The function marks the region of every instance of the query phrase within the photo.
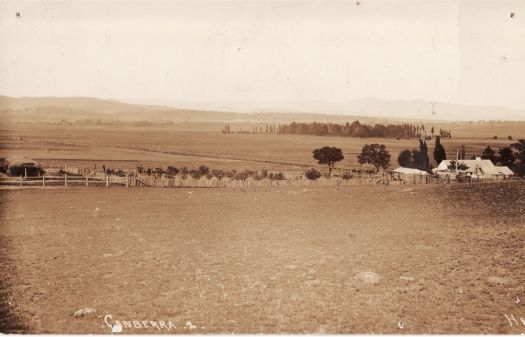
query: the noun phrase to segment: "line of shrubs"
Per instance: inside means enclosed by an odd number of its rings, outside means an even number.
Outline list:
[[[304,173],[305,177],[310,180],[315,180],[319,179],[322,175],[319,171],[313,168],[311,168]],[[352,179],[353,177],[353,175],[349,172],[344,172],[341,177],[342,179],[347,180]]]
[[[205,165],[201,165],[197,168],[189,168],[185,166],[179,168],[174,166],[167,166],[167,168],[151,168],[149,167],[145,168],[141,165],[136,168],[137,173],[140,174],[153,175],[158,177],[163,176],[169,178],[173,178],[178,175],[183,179],[189,176],[197,180],[204,176],[208,179],[215,177],[219,180],[226,177],[235,180],[245,180],[249,178],[256,180],[268,179],[273,180],[285,180],[286,178],[282,172],[270,172],[266,169],[258,170],[235,170],[211,169]],[[304,176],[310,180],[318,180],[322,175],[322,173],[314,168],[311,168],[304,172]],[[121,169],[109,169],[104,167],[106,174],[111,175],[124,176],[127,174]],[[341,177],[343,179],[348,180],[354,177],[352,173],[348,172],[344,172]]]
[[[270,172],[265,169],[259,171],[255,170],[244,170],[238,171],[234,169],[233,170],[211,169],[205,165],[201,165],[196,169],[191,169],[184,166],[180,168],[173,166],[169,166],[165,169],[161,168],[157,168],[153,169],[140,166],[137,167],[137,172],[140,174],[154,175],[159,176],[164,175],[169,178],[172,178],[178,175],[183,179],[189,176],[197,180],[204,176],[209,179],[216,177],[217,179],[228,178],[236,180],[245,180],[250,177],[255,180],[269,179],[272,180],[285,180],[285,175],[281,172]]]

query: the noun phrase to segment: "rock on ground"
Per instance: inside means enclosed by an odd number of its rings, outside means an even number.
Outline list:
[[[73,315],[75,318],[79,318],[92,314],[96,313],[96,310],[93,308],[81,308],[83,309],[79,309],[73,313]]]
[[[376,273],[367,271],[368,272],[362,272],[356,275],[356,277],[365,283],[370,284],[374,284],[379,282],[380,278]]]

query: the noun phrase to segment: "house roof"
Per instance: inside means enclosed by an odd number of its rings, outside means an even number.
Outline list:
[[[428,173],[427,172],[416,169],[411,168],[399,167],[397,169],[393,170],[393,172],[402,173],[402,174],[411,175],[428,175]]]
[[[494,171],[496,171],[505,175],[512,175],[515,173],[507,167],[505,166],[495,166],[494,169]]]
[[[477,159],[473,160],[458,160],[457,162],[460,164],[465,164],[469,168],[461,171],[465,172],[472,173],[480,175],[513,175],[513,173],[508,167],[504,166],[495,166],[491,160],[485,159]],[[443,172],[448,171],[448,167],[453,160],[443,160],[437,168],[436,172]]]
[[[33,166],[40,167],[41,165],[37,162],[31,159],[30,159],[23,157],[13,157],[5,159],[2,166],[5,168],[10,167],[28,167]]]

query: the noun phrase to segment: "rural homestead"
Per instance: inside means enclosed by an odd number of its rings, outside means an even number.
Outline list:
[[[0,148],[0,334],[132,335],[136,334],[221,335],[225,334],[300,335],[376,335],[525,334],[525,85],[525,1],[488,1],[320,1],[76,1],[28,2],[0,0]]]

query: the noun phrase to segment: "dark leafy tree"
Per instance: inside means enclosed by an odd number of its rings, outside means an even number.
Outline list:
[[[334,167],[336,162],[338,162],[344,159],[341,148],[331,147],[326,146],[319,149],[315,149],[313,152],[313,157],[317,160],[319,164],[323,165],[327,165],[329,170],[329,175],[331,175],[332,170]]]
[[[521,176],[525,176],[525,139],[521,139],[516,143],[512,144],[511,147],[512,149],[517,151],[518,152],[514,155],[517,160],[517,161],[514,165],[514,170],[517,175]]]
[[[498,158],[496,154],[496,151],[489,146],[487,146],[484,150],[481,157],[483,159],[487,159],[493,161],[491,162],[495,164],[498,162]]]
[[[360,164],[370,164],[374,166],[377,173],[381,167],[382,168],[385,169],[389,167],[391,157],[389,153],[386,149],[385,145],[381,144],[366,144],[362,149],[361,154],[358,155],[358,160]]]
[[[460,162],[453,161],[449,162],[451,163],[446,168],[450,171],[464,171],[470,168],[469,167],[469,166],[464,163]]]
[[[502,166],[507,166],[512,169],[515,159],[516,161],[516,158],[512,148],[507,146],[499,149],[499,164]]]
[[[420,148],[418,152],[414,152],[414,159],[416,166],[417,169],[424,171],[428,171],[429,169],[429,163],[428,148],[426,142],[421,139],[419,140],[420,144]]]
[[[413,155],[413,151],[406,149],[402,151],[401,151],[398,157],[398,162],[401,167],[411,168],[415,168],[414,158]]]
[[[441,137],[436,135],[435,146],[433,154],[434,159],[438,165],[444,160],[446,159],[446,153],[445,149],[441,143],[441,141],[440,143]]]

